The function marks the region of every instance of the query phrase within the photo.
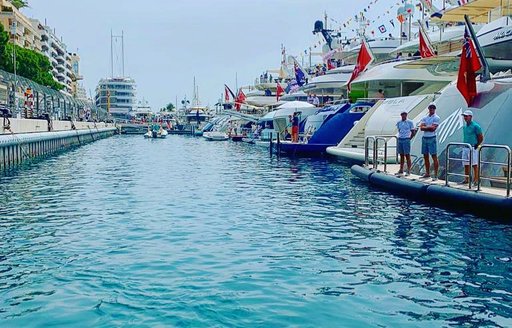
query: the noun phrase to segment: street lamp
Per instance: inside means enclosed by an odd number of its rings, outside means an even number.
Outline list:
[[[13,40],[13,64],[14,70],[13,68],[14,78],[14,97],[15,109],[14,107],[16,114],[18,111],[18,105],[16,96],[17,88],[17,83],[16,52],[16,41],[15,43],[16,38],[17,26],[16,18],[15,15],[11,26],[11,33]]]

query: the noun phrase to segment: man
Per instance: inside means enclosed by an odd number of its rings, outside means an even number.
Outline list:
[[[428,106],[429,114],[422,119],[420,123],[420,130],[424,132],[422,140],[422,153],[424,157],[425,167],[425,174],[421,178],[423,179],[430,178],[430,166],[429,155],[431,155],[433,161],[434,167],[434,176],[432,177],[432,181],[436,181],[438,176],[438,172],[439,164],[437,154],[437,149],[436,130],[440,123],[440,117],[435,114],[436,109],[436,105],[432,103]]]
[[[410,154],[410,149],[411,139],[416,135],[416,130],[412,121],[406,118],[408,114],[406,111],[402,111],[401,116],[401,120],[396,123],[398,132],[397,151],[400,156],[400,168],[396,175],[402,175],[404,172],[404,163],[407,159],[407,170],[405,175],[409,177],[412,164]]]
[[[299,117],[298,112],[294,112],[292,119],[292,141],[293,143],[297,143],[298,142],[299,128]]]
[[[321,106],[320,105],[320,101],[318,97],[314,94],[313,97],[313,102],[312,104],[317,107]]]
[[[376,97],[378,99],[383,99],[385,98],[384,91],[381,89],[379,89],[377,94]]]
[[[469,148],[464,147],[462,152],[462,156],[465,172],[466,177],[463,183],[467,185],[470,169],[470,163],[473,168],[473,182],[476,186],[479,178],[478,173],[478,148],[483,142],[483,134],[480,125],[472,120],[473,116],[473,112],[471,110],[467,110],[462,113],[465,123],[466,123],[463,128],[463,142],[470,144],[473,148],[472,153]],[[471,160],[470,157],[470,152],[471,154]]]

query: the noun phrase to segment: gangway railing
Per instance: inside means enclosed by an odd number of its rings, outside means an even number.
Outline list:
[[[222,113],[228,115],[229,115],[243,119],[249,121],[256,123],[260,120],[260,117],[254,116],[249,114],[245,114],[237,111],[229,110],[223,110]]]
[[[482,164],[486,164],[494,166],[498,165],[501,166],[506,165],[507,170],[506,171],[506,197],[510,197],[510,183],[512,152],[509,146],[505,145],[482,144],[479,150],[478,165],[478,170],[479,178],[477,184],[477,190],[480,190],[480,185],[482,179],[489,181],[501,181],[491,176],[482,176]],[[508,161],[504,162],[482,161],[482,151],[485,149],[493,149],[502,150],[506,151],[507,156],[507,160]]]
[[[473,165],[472,160],[474,151],[478,151],[478,159],[477,163],[478,173],[478,179],[476,188],[477,192],[481,190],[481,180],[494,181],[502,181],[494,177],[482,175],[482,164],[485,164],[493,166],[505,166],[507,171],[506,178],[506,197],[510,197],[510,186],[511,188],[510,179],[511,181],[510,173],[512,162],[512,151],[509,146],[505,145],[483,144],[480,146],[478,150],[474,150],[473,146],[467,143],[449,143],[446,148],[446,172],[445,185],[449,186],[449,176],[461,176],[468,179],[468,186],[471,190],[473,186]],[[505,162],[487,161],[482,161],[482,151],[486,149],[493,149],[505,151],[507,159]],[[468,162],[470,167],[468,174],[455,173],[450,171],[450,163],[454,161]],[[456,157],[450,157],[450,149],[454,147],[461,147],[469,149],[469,158]]]
[[[370,154],[370,144],[372,147],[371,157],[372,159],[372,169],[378,169],[379,161],[379,141],[384,141],[384,147],[383,152],[384,150],[383,158],[384,172],[388,173],[387,172],[388,152],[389,141],[393,139],[398,140],[397,135],[379,135],[375,136],[367,136],[365,139],[365,166],[369,168]],[[399,153],[395,152],[395,159],[398,163],[398,154]],[[397,149],[397,141],[393,148]]]
[[[450,163],[455,162],[462,162],[466,160],[461,157],[450,157],[450,149],[455,147],[464,148],[469,148],[469,158],[471,161],[473,154],[473,146],[468,143],[462,143],[452,142],[447,145],[445,149],[446,156],[445,165],[445,185],[449,187],[449,176],[461,176],[468,179],[468,185],[469,189],[472,189],[472,169],[469,170],[469,174],[462,174],[458,173],[450,172]]]

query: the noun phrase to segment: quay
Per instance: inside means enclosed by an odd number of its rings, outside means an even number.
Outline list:
[[[112,123],[81,122],[63,121],[52,121],[29,119],[12,119],[8,120],[4,118],[4,122],[0,131],[0,170],[3,171],[14,168],[28,161],[47,156],[74,147],[112,136],[118,131],[116,126]]]

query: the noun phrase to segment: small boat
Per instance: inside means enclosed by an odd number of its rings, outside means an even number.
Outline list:
[[[152,125],[148,126],[148,131],[144,134],[144,138],[165,138],[168,134],[168,133],[162,126],[156,125],[150,126]]]
[[[246,137],[243,135],[232,135],[231,134],[230,139],[235,142],[244,141],[242,140]]]
[[[207,131],[209,132],[204,132],[203,135],[204,138],[210,141],[224,141],[229,139],[229,137],[227,134],[227,133],[219,131]]]

